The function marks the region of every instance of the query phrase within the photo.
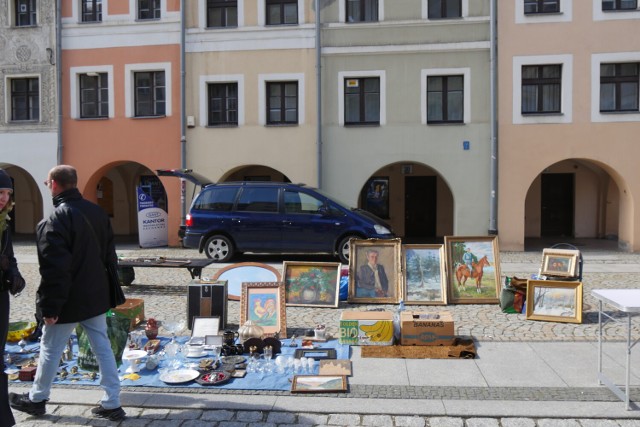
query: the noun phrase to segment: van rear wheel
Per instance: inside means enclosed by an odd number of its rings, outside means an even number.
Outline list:
[[[206,241],[203,249],[207,257],[214,260],[214,262],[227,262],[233,257],[234,253],[233,244],[230,239],[222,235],[215,235],[208,238]]]

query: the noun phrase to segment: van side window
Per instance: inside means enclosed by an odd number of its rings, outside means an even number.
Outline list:
[[[278,188],[257,188],[243,187],[236,209],[238,211],[267,212],[278,212]]]
[[[205,189],[198,198],[193,207],[196,209],[227,212],[232,210],[238,188],[222,188],[218,187],[209,190]]]
[[[296,191],[285,190],[284,197],[285,209],[285,213],[289,214],[292,213],[297,213],[314,214],[318,212],[323,205],[322,201],[308,194]]]

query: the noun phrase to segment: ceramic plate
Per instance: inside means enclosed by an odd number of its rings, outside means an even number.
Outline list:
[[[220,371],[215,371],[211,372],[202,374],[199,378],[196,379],[196,382],[201,385],[220,385],[225,383],[229,381],[232,375],[228,372]]]
[[[200,374],[197,370],[191,369],[181,369],[174,371],[166,372],[160,375],[160,380],[168,384],[176,384],[185,383],[193,380],[197,378]]]
[[[222,362],[226,364],[237,364],[242,363],[247,359],[243,356],[235,355],[237,356],[226,356],[222,357]]]
[[[199,358],[203,357],[207,355],[207,352],[205,351],[201,351],[203,352],[195,353],[187,353],[186,357],[191,358]]]
[[[130,350],[124,352],[122,357],[123,359],[132,360],[139,359],[147,356],[147,352],[143,350]]]

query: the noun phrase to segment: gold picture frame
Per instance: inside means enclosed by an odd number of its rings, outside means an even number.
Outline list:
[[[582,323],[582,312],[583,286],[582,282],[575,281],[531,280],[528,280],[527,286],[526,311],[526,319],[569,323]]]
[[[291,306],[323,307],[332,308],[337,308],[339,303],[339,288],[341,263],[337,262],[317,262],[283,261],[282,280],[285,285],[285,295],[286,305]]]
[[[569,278],[578,276],[577,275],[579,252],[578,250],[543,248],[541,274],[545,276],[550,276],[565,277]]]
[[[436,305],[447,305],[447,291],[446,266],[444,248],[443,244],[406,244],[402,246],[403,284],[403,300],[405,304]]]
[[[292,382],[291,393],[316,393],[339,392],[347,392],[347,380],[345,375],[294,375]]]
[[[445,248],[447,255],[448,303],[462,303],[495,304],[499,302],[500,288],[500,262],[497,236],[445,236]],[[472,272],[470,277],[467,261],[470,261]]]
[[[348,303],[398,303],[401,297],[402,289],[401,246],[400,239],[371,239],[363,240],[353,238],[350,242],[349,284],[348,289]]]
[[[264,329],[264,336],[272,336],[279,333],[283,337],[287,337],[285,294],[284,283],[280,282],[243,282],[242,289],[240,317],[240,327],[250,320]]]

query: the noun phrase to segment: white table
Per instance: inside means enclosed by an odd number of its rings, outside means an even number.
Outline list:
[[[636,404],[630,401],[629,385],[630,381],[630,361],[632,348],[640,341],[640,339],[631,340],[632,317],[640,312],[640,289],[597,289],[592,291],[592,296],[598,300],[598,318],[599,328],[598,351],[598,379],[600,384],[604,384],[615,394],[624,401],[627,410],[633,409],[640,409]],[[603,325],[610,320],[622,323],[626,323],[626,374],[625,387],[624,391],[604,375],[602,367],[602,345]],[[615,317],[602,311],[604,305],[614,308],[621,312],[626,314],[626,319],[623,317]],[[607,318],[603,324],[603,316]]]

